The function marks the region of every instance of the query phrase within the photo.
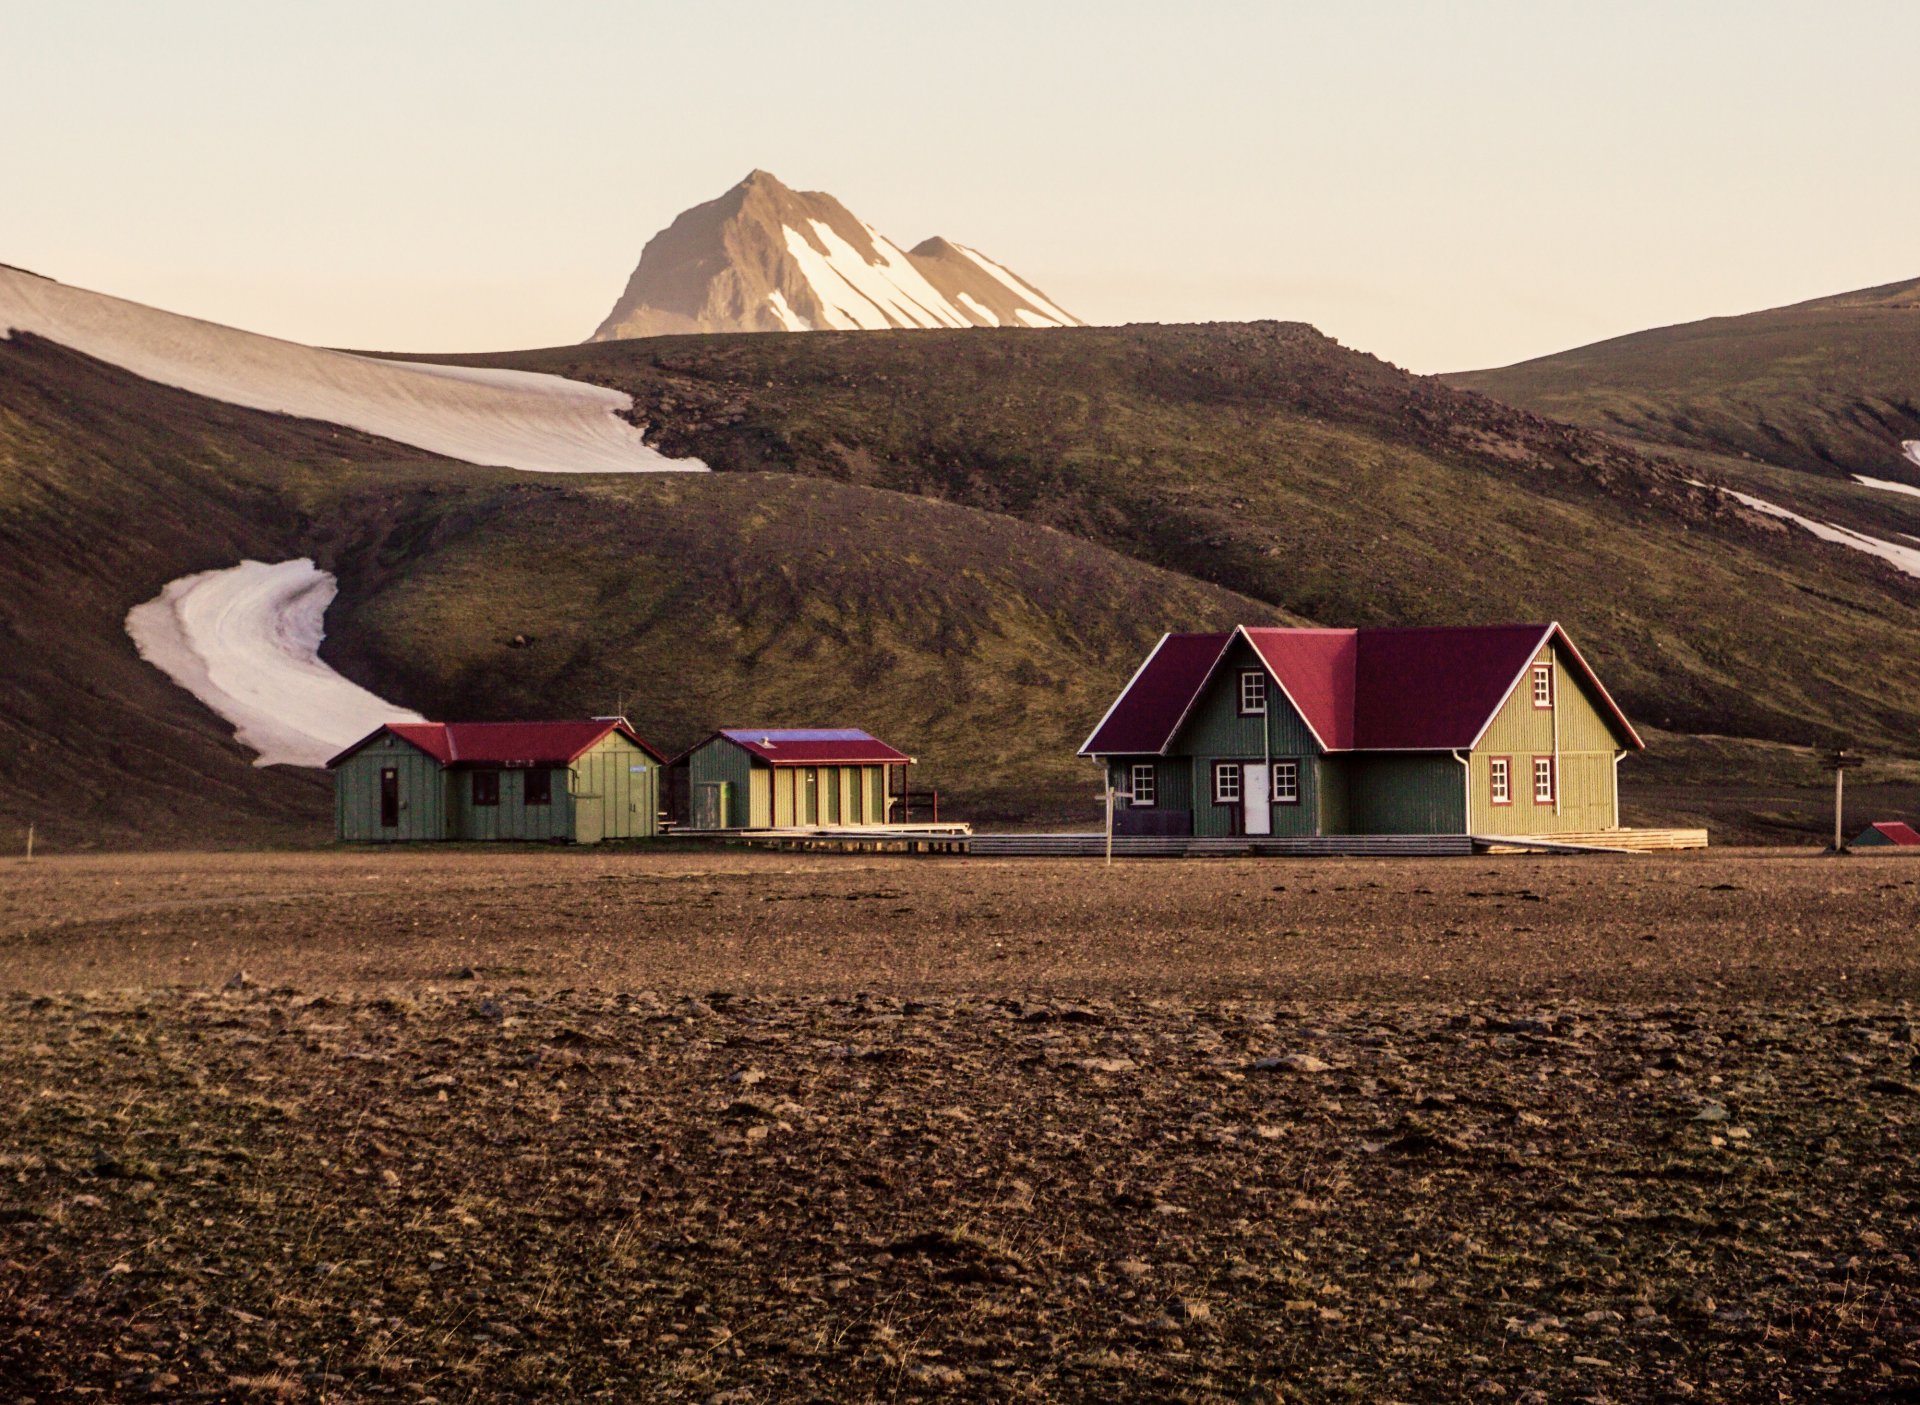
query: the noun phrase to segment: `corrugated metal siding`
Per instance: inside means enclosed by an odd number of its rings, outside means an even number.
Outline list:
[[[1319,812],[1317,747],[1307,726],[1268,674],[1266,716],[1238,716],[1239,679],[1243,669],[1268,673],[1252,649],[1242,640],[1236,640],[1215,676],[1168,747],[1173,756],[1191,758],[1186,767],[1164,766],[1162,774],[1179,769],[1194,816],[1193,833],[1198,838],[1236,833],[1237,806],[1215,806],[1212,794],[1212,765],[1217,759],[1260,763],[1267,758],[1300,760],[1300,803],[1270,806],[1274,836],[1315,834]]]
[[[1467,813],[1463,791],[1463,766],[1448,753],[1359,753],[1348,757],[1350,832],[1358,834],[1465,834]]]
[[[1474,834],[1539,834],[1587,832],[1618,826],[1613,793],[1614,753],[1623,744],[1574,669],[1569,668],[1561,650],[1548,645],[1533,662],[1555,664],[1554,709],[1533,707],[1530,668],[1493,719],[1471,759],[1471,811]],[[1558,722],[1558,809],[1533,800],[1533,757],[1554,755],[1556,713]],[[1510,757],[1512,804],[1495,806],[1491,800],[1491,761],[1496,756]]]

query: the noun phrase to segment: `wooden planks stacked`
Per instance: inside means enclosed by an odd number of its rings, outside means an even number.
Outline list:
[[[1476,844],[1486,853],[1512,853],[1547,850],[1593,850],[1619,852],[1668,852],[1709,847],[1708,831],[1704,829],[1620,829],[1596,831],[1546,834],[1534,836],[1476,836]]]

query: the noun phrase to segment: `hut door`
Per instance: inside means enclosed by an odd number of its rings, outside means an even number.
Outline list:
[[[380,770],[380,823],[383,828],[397,828],[399,821],[399,789],[397,768],[385,767]]]
[[[803,810],[804,824],[813,825],[820,823],[819,802],[819,768],[809,767],[803,771],[804,789]]]
[[[1270,791],[1271,787],[1270,766],[1265,763],[1248,763],[1243,768],[1242,802],[1244,809],[1243,833],[1247,835],[1266,835],[1271,833]]]

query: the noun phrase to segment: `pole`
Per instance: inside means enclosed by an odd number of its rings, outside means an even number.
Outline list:
[[[1843,798],[1844,768],[1836,765],[1835,776],[1834,850],[1836,854],[1843,851]]]
[[[27,829],[25,858],[30,862],[33,857],[35,834],[35,826],[30,823]]]
[[[1105,789],[1105,865],[1111,867],[1113,858],[1114,810],[1115,796],[1109,772]]]

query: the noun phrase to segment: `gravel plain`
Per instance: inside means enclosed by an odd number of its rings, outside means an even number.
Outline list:
[[[1908,1400],[1920,1398],[1920,1180],[1915,1019],[1920,863],[1731,853],[1623,860],[1131,864],[452,851],[425,854],[156,855],[0,865],[0,1155],[0,1399],[410,1400]]]

